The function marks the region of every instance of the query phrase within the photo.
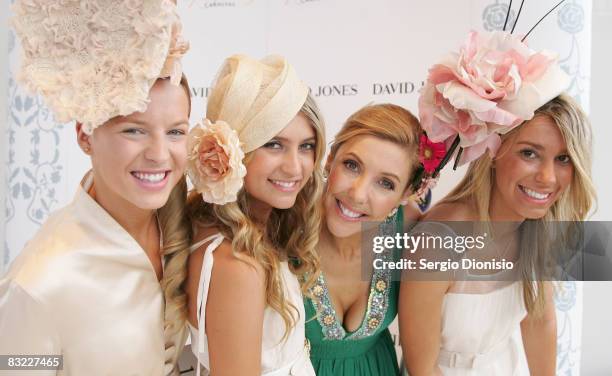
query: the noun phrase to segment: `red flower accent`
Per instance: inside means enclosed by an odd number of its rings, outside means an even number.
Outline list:
[[[436,143],[431,141],[425,134],[421,134],[420,138],[419,153],[419,159],[424,167],[425,172],[429,174],[433,173],[440,163],[444,157],[446,153],[446,148],[444,142]]]

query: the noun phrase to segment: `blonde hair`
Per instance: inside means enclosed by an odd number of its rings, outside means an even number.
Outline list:
[[[337,152],[342,145],[349,140],[359,136],[373,136],[383,140],[389,141],[394,143],[405,149],[411,155],[416,156],[407,163],[405,168],[409,169],[409,176],[413,176],[420,164],[418,157],[419,147],[419,137],[422,132],[419,122],[415,116],[403,107],[392,104],[376,104],[365,106],[350,116],[335,137],[330,149],[330,160],[334,159]],[[409,184],[405,189],[411,185]]]
[[[161,284],[165,300],[165,324],[172,336],[183,331],[187,314],[187,298],[183,285],[187,275],[187,264],[192,236],[191,225],[186,214],[187,184],[184,175],[171,191],[169,198],[165,205],[157,211],[163,242],[161,252],[165,260],[164,271]],[[191,100],[190,90],[187,78],[183,75],[180,82],[181,87],[185,90],[190,104]],[[175,363],[180,354],[178,350],[173,359]],[[183,348],[177,345],[177,349]],[[189,104],[189,114],[191,109]]]
[[[596,200],[596,192],[591,177],[591,165],[592,133],[589,119],[576,102],[566,94],[561,94],[548,102],[535,111],[535,116],[546,116],[553,120],[559,129],[566,144],[568,153],[574,168],[573,178],[569,187],[551,207],[543,218],[528,221],[531,229],[545,229],[547,222],[570,221],[580,221],[585,219]],[[486,152],[482,157],[471,163],[463,179],[440,203],[463,202],[473,206],[480,221],[490,222],[489,210],[491,194],[494,184],[494,170],[492,166],[493,160]],[[547,247],[542,243],[543,239],[539,237],[538,248],[529,251],[521,249],[521,260],[520,265],[523,282],[524,298],[528,312],[542,313],[544,305],[544,295],[536,293],[543,290],[542,280],[530,283],[538,273],[537,265],[542,265],[544,258],[543,252]],[[502,144],[513,141],[524,123],[502,136]],[[526,236],[538,237],[536,231],[521,236],[521,243],[534,243],[524,241]]]
[[[241,256],[246,255],[256,260],[265,271],[266,294],[266,303],[280,314],[285,324],[285,339],[296,320],[297,308],[290,304],[285,297],[279,266],[282,256],[290,258],[289,266],[292,272],[303,281],[302,290],[305,294],[318,277],[319,261],[315,248],[318,242],[321,219],[321,212],[318,203],[323,187],[323,179],[321,161],[325,152],[325,140],[324,123],[314,99],[309,94],[299,113],[305,116],[315,131],[316,139],[314,172],[297,196],[294,207],[283,210],[274,208],[263,231],[258,226],[250,209],[250,198],[244,188],[239,192],[237,201],[223,205],[205,203],[201,195],[194,191],[188,197],[188,214],[194,223],[204,226],[217,228],[225,237],[232,240],[232,252],[238,258],[244,260]],[[245,161],[248,171],[248,164],[253,152],[246,154]]]

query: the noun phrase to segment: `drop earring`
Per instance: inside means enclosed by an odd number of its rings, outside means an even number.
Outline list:
[[[393,217],[397,214],[399,207],[400,206],[396,207],[387,215],[388,220],[389,219],[395,218]]]

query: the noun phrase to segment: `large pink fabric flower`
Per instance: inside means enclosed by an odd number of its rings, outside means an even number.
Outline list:
[[[460,147],[464,148],[459,165],[474,161],[487,150],[493,157],[501,143],[499,135],[509,131],[524,121],[532,118],[536,109],[565,90],[569,84],[569,78],[556,63],[556,56],[549,52],[534,52],[516,36],[502,32],[484,33],[480,34],[472,31],[458,53],[450,53],[430,69],[426,85],[420,90],[419,109],[421,123],[429,138],[435,142],[445,142],[448,146],[458,134],[460,138]]]

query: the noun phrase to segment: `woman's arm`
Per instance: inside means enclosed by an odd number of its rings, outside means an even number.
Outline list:
[[[207,334],[211,376],[261,375],[261,352],[264,310],[266,306],[265,285],[265,275],[261,266],[251,259],[247,262],[238,259],[231,253],[231,243],[224,241],[214,253],[214,261],[206,306],[206,316],[205,329]],[[197,326],[197,292],[202,264],[204,249],[199,249],[190,256],[187,288],[189,303],[189,319],[193,326]]]
[[[529,314],[521,323],[521,329],[523,341],[529,368],[530,374],[546,376],[549,375],[554,376],[556,371],[556,348],[557,330],[556,315],[553,297],[553,287],[551,282],[544,282],[545,305],[543,315],[539,317]]]
[[[442,375],[437,363],[440,348],[441,316],[443,299],[450,285],[448,281],[411,281],[401,282],[398,312],[400,334],[400,338],[405,365],[411,376],[425,376]]]

